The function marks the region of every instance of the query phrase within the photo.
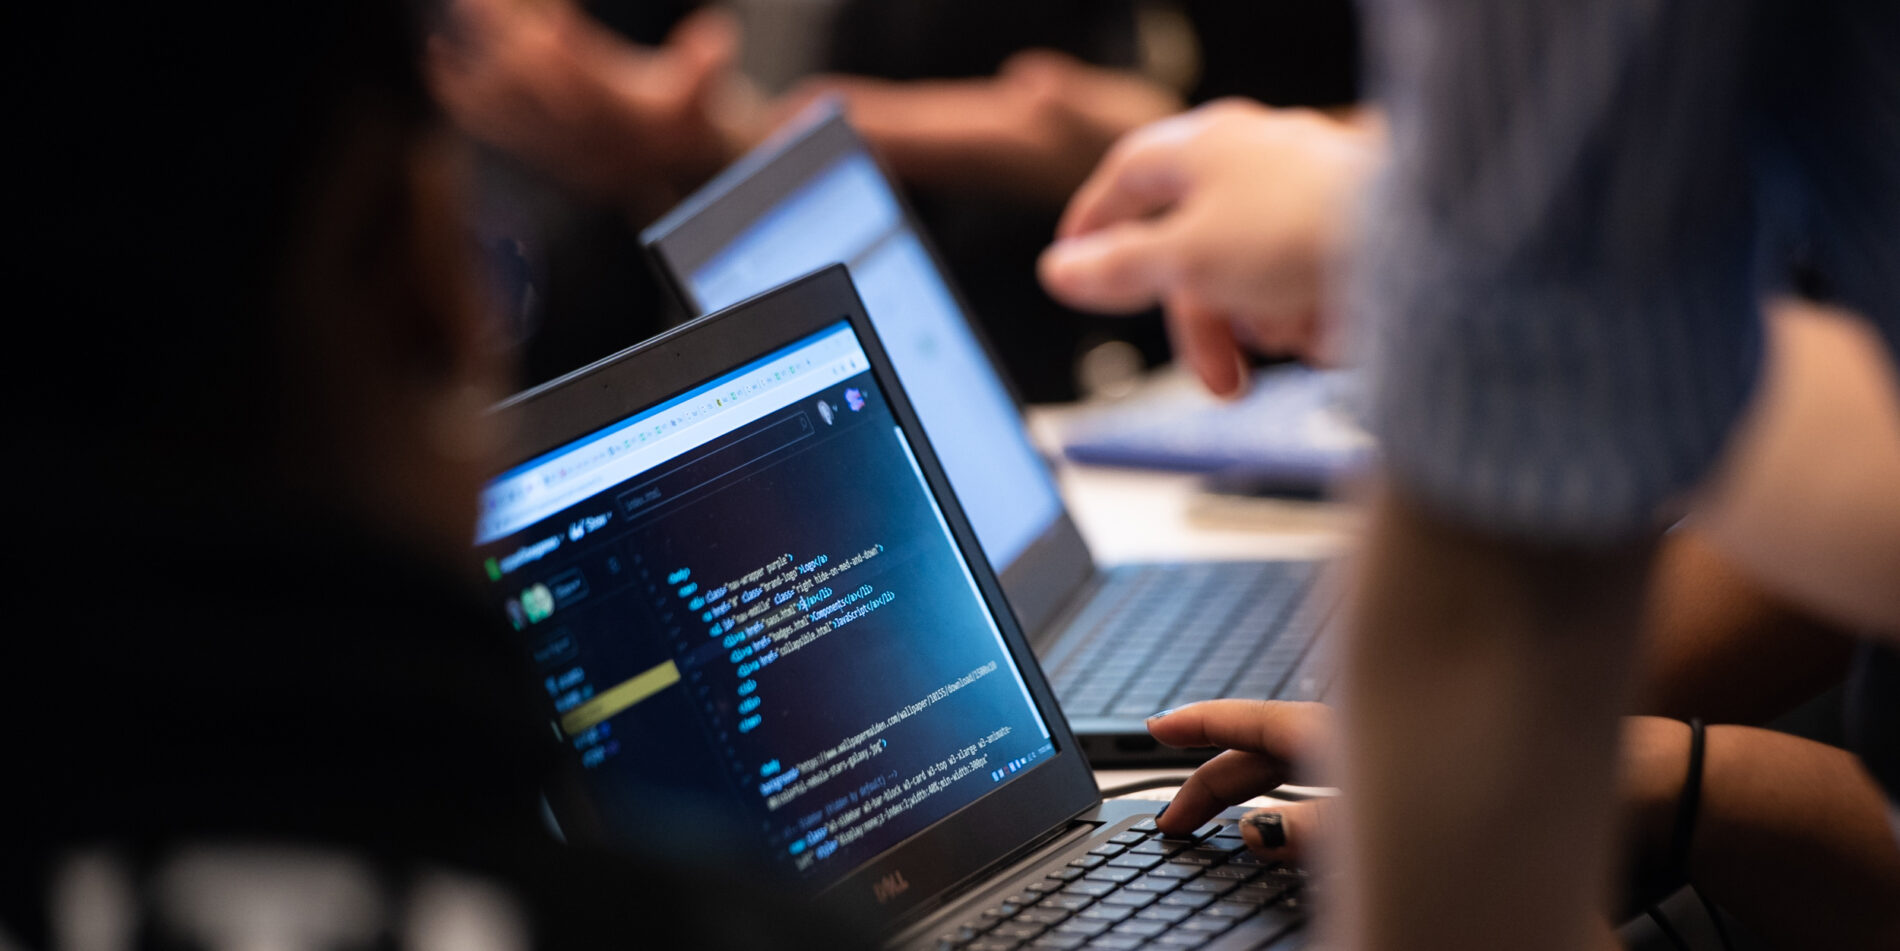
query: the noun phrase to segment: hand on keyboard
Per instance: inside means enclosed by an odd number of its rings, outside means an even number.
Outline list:
[[[1157,820],[1162,831],[1185,834],[1226,808],[1266,793],[1288,781],[1314,782],[1321,771],[1315,768],[1329,743],[1332,730],[1332,710],[1320,703],[1226,699],[1188,704],[1148,719],[1148,731],[1161,743],[1179,748],[1216,746],[1227,750],[1196,769]],[[1275,861],[1292,861],[1325,836],[1329,802],[1310,801],[1257,810],[1241,823],[1242,835],[1251,851]]]

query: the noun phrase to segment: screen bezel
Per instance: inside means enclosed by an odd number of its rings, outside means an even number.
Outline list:
[[[760,218],[832,164],[852,154],[869,154],[893,194],[905,225],[916,234],[930,262],[963,315],[991,370],[1021,416],[1022,403],[980,325],[969,319],[971,309],[890,172],[872,148],[851,127],[837,104],[826,100],[790,121],[779,133],[706,185],[640,235],[662,280],[689,314],[705,312],[686,277],[722,251]],[[1053,618],[1097,570],[1079,530],[1055,490],[1053,475],[1044,470],[1058,503],[1056,517],[1000,572],[1003,589],[1032,638],[1049,632]]]
[[[931,906],[932,900],[1100,801],[1092,773],[941,469],[842,264],[833,265],[501,402],[491,410],[511,437],[506,468],[558,448],[842,320],[849,320],[950,528],[1057,748],[1055,756],[921,831],[823,890],[819,899],[858,920],[876,920],[893,929]],[[873,888],[894,874],[908,885],[901,890]],[[600,833],[580,826],[580,837]]]

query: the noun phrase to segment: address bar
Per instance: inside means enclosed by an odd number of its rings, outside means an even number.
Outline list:
[[[722,394],[735,385],[744,388],[737,402],[710,393],[682,417],[677,410],[667,422],[651,429],[644,423],[623,428],[582,444],[532,468],[490,485],[484,493],[485,502],[499,496],[514,496],[483,515],[478,526],[476,544],[484,544],[517,531],[665,461],[868,368],[868,362],[853,340],[851,350],[828,362],[778,384],[742,379],[717,388]],[[680,419],[696,420],[679,427]],[[769,393],[774,399],[759,399]]]

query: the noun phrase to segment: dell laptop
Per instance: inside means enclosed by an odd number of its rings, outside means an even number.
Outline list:
[[[1330,599],[1305,597],[1319,566],[1312,561],[1188,562],[1098,567],[1064,507],[1053,478],[1029,440],[1018,406],[961,302],[890,179],[833,104],[820,104],[690,198],[642,235],[666,280],[692,314],[720,308],[828,263],[846,263],[971,523],[1091,760],[1101,767],[1190,760],[1193,755],[1155,745],[1142,724],[1147,715],[1178,703],[1221,696],[1312,700],[1326,685],[1319,651],[1311,650]]]
[[[550,795],[555,820],[568,839],[609,844],[643,838],[653,818],[635,806],[656,783],[747,831],[744,857],[900,948],[1291,947],[1303,940],[1305,876],[1246,853],[1231,810],[1184,839],[1159,836],[1151,802],[1105,802],[887,355],[842,266],[833,266],[510,399],[495,409],[514,437],[510,465],[484,486],[475,550],[496,609],[518,629],[545,685],[549,723],[564,745],[567,794]]]

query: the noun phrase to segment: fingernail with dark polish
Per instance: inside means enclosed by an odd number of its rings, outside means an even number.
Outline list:
[[[1263,813],[1246,816],[1242,821],[1252,828],[1259,836],[1263,847],[1271,849],[1285,846],[1287,841],[1282,815],[1275,813]]]
[[[1159,820],[1165,813],[1169,805],[1164,803],[1160,809],[1156,813],[1154,817],[1155,820]]]

